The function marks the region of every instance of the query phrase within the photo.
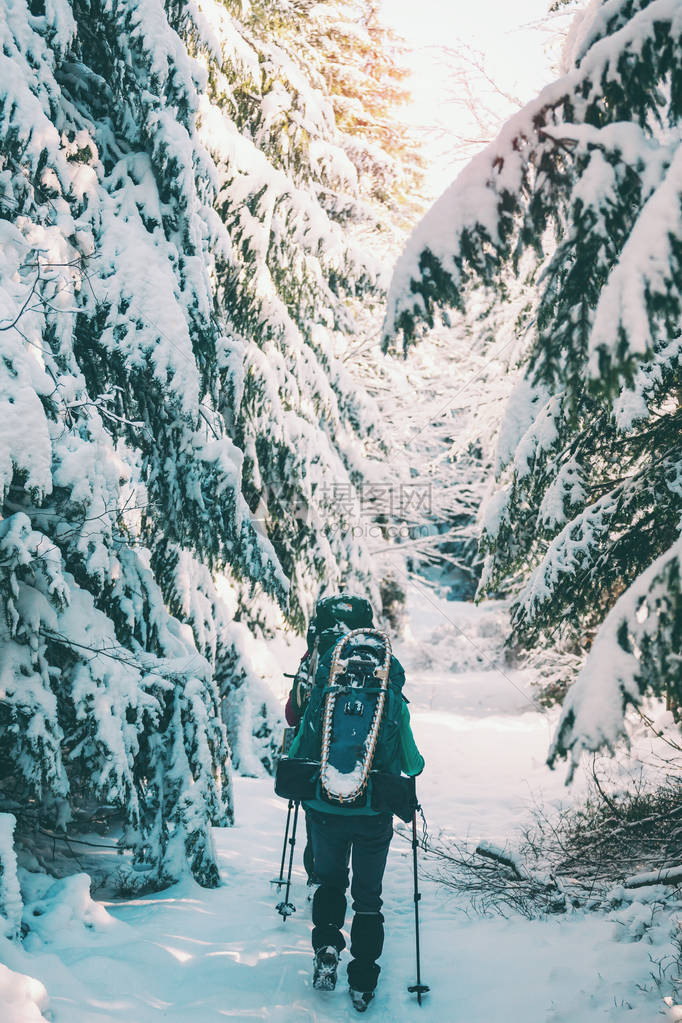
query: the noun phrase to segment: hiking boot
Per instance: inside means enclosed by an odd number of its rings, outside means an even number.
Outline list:
[[[313,986],[316,990],[331,991],[335,988],[337,976],[337,969],[339,961],[339,951],[333,946],[327,946],[320,949],[315,953],[314,962]]]
[[[374,991],[362,992],[349,987],[349,992],[354,1008],[359,1012],[365,1012],[374,997]]]

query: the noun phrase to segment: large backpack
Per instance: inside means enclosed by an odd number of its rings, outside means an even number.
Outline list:
[[[294,678],[292,689],[292,703],[297,714],[302,715],[308,702],[320,660],[336,643],[340,638],[357,629],[373,627],[373,614],[371,604],[364,598],[344,593],[320,599],[316,604],[315,611],[307,630],[307,651]]]
[[[390,642],[384,633],[367,628],[354,630],[341,638],[320,660],[308,706],[302,724],[301,741],[297,756],[319,763],[319,795],[322,800],[350,809],[367,804],[367,788],[373,770],[399,776],[401,769],[400,744],[400,721],[402,710],[404,674],[398,661],[392,656]]]

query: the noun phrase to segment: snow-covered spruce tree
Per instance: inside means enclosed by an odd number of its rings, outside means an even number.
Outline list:
[[[281,594],[285,584],[271,547],[254,529],[239,489],[241,453],[211,419],[211,403],[229,384],[219,359],[230,343],[215,319],[209,252],[226,250],[230,238],[205,201],[211,194],[207,158],[194,136],[197,69],[164,18],[152,26],[135,6],[91,11],[61,4],[31,13],[21,1],[3,9],[2,136],[3,424],[1,573],[5,612],[2,648],[2,802],[19,817],[19,836],[31,836],[36,825],[60,829],[106,804],[120,807],[123,818],[122,847],[132,849],[134,866],[145,885],[177,877],[187,861],[199,881],[215,885],[218,875],[209,828],[230,821],[229,755],[212,665],[199,654],[191,633],[168,614],[163,593],[150,568],[161,545],[181,544],[214,570],[227,567]]]
[[[332,107],[295,48],[305,34],[307,5],[266,5],[237,20],[223,4],[51,3],[11,1],[0,10],[0,379],[2,438],[0,449],[0,590],[5,610],[0,641],[0,810],[16,814],[18,840],[30,843],[34,830],[86,826],[101,806],[117,807],[123,819],[122,847],[132,850],[135,875],[147,886],[178,876],[186,861],[202,884],[218,882],[209,826],[230,821],[229,752],[219,702],[243,677],[234,628],[235,602],[226,601],[220,585],[257,588],[283,603],[290,577],[294,620],[326,574],[334,581],[371,575],[361,544],[345,539],[343,512],[322,491],[360,471],[376,413],[333,356],[334,336],[354,326],[348,305],[375,286],[372,269],[338,216],[327,213],[321,197],[344,193],[346,210],[357,196],[356,170],[338,145]]]
[[[232,260],[225,273],[223,299],[237,328],[248,339],[242,397],[234,425],[234,438],[245,452],[244,481],[248,505],[264,523],[281,563],[292,584],[288,610],[295,624],[302,625],[322,579],[331,587],[354,578],[362,587],[372,586],[365,548],[353,538],[348,510],[338,493],[362,482],[369,458],[385,448],[377,408],[340,360],[349,338],[365,334],[368,303],[378,304],[380,264],[367,239],[385,213],[380,200],[368,201],[360,184],[361,156],[349,151],[324,73],[328,67],[320,51],[321,40],[345,10],[346,4],[254,4],[239,23],[240,48],[226,31],[221,68],[209,68],[208,94],[212,104],[201,112],[200,131],[220,175],[217,207],[233,238]]]
[[[349,526],[357,510],[351,488],[361,490],[364,481],[386,476],[387,438],[377,403],[367,397],[365,369],[376,376],[376,364],[370,356],[383,295],[376,285],[388,250],[415,207],[420,165],[406,129],[396,118],[390,106],[405,96],[395,83],[401,78],[394,42],[380,27],[372,3],[305,4],[275,12],[271,5],[253,7],[248,23],[250,44],[278,69],[274,82],[247,81],[248,98],[265,87],[268,115],[255,139],[277,169],[257,196],[274,228],[268,245],[244,218],[242,198],[246,181],[240,177],[220,193],[234,200],[238,218],[232,230],[247,240],[237,253],[240,299],[249,298],[271,346],[271,337],[289,360],[302,339],[315,351],[315,369],[323,368],[322,382],[316,379],[310,393],[321,411],[322,437],[314,437],[315,454],[297,470],[312,438],[291,433],[296,423],[288,417],[284,444],[273,451],[272,408],[277,421],[276,390],[263,388],[261,376],[254,376],[254,395],[247,377],[243,412],[245,463],[249,504],[273,526],[270,536],[293,585],[290,606],[301,622],[310,604],[310,592],[324,579],[328,588],[353,578],[367,586],[356,566],[374,564],[375,579],[381,576],[380,563],[367,558],[367,546],[358,542]],[[329,435],[344,464],[330,464],[325,442]],[[302,67],[318,89],[312,96],[304,88]],[[276,301],[263,302],[262,287],[274,289]],[[276,17],[277,47],[268,41]],[[348,358],[351,349],[361,350],[360,362]],[[282,221],[296,227],[293,232],[280,229]],[[258,176],[249,187],[260,188]]]
[[[384,228],[393,221],[393,227],[408,228],[422,209],[423,158],[412,134],[396,116],[396,110],[410,97],[404,84],[409,72],[400,64],[405,45],[396,34],[382,24],[376,0],[344,0],[344,2],[318,4],[314,9],[311,41],[316,64],[327,85],[345,151],[357,170],[360,193],[372,203],[376,214],[383,207],[385,214],[379,224]]]
[[[551,757],[612,744],[622,732],[624,707],[648,692],[682,695],[680,651],[680,514],[682,506],[680,283],[681,213],[682,20],[678,3],[612,0],[591,6],[572,30],[566,73],[506,124],[499,137],[465,169],[417,228],[394,274],[386,334],[401,331],[407,345],[439,305],[461,306],[468,280],[480,279],[494,286],[506,266],[514,266],[524,251],[536,251],[539,262],[537,322],[527,349],[527,373],[511,397],[500,445],[508,460],[499,491],[487,511],[485,592],[514,579],[520,583],[513,612],[513,637],[527,645],[571,640],[584,649],[594,643],[581,674],[569,695]]]

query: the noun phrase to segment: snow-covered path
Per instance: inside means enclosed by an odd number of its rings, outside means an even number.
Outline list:
[[[189,880],[155,896],[101,906],[89,904],[83,888],[44,900],[29,954],[3,943],[0,956],[10,968],[40,979],[48,990],[54,1023],[218,1023],[222,1020],[266,1020],[283,1023],[340,1021],[353,1015],[342,978],[334,994],[318,993],[311,988],[310,912],[298,850],[293,898],[298,910],[285,924],[274,911],[276,896],[268,881],[278,873],[286,809],[268,780],[236,779],[237,827],[215,832],[224,883],[218,891],[204,891]],[[422,909],[423,978],[433,989],[420,1010],[405,988],[414,981],[414,937],[410,846],[398,835],[393,840],[384,886],[387,937],[377,998],[366,1018],[401,1021],[415,1018],[466,1023],[589,1023],[622,1018],[630,1023],[651,1023],[656,999],[636,991],[636,983],[651,987],[649,945],[613,941],[616,924],[601,917],[572,916],[541,922],[468,919],[445,889],[424,878]],[[543,767],[550,723],[529,705],[522,676],[482,666],[455,675],[447,663],[447,651],[480,627],[480,612],[461,604],[415,612],[413,626],[422,636],[399,651],[407,666],[414,732],[429,765],[419,788],[431,830],[502,840],[514,830],[535,795],[551,800],[563,795],[561,780]],[[438,663],[424,664],[423,635],[431,635]],[[25,1010],[1,1018],[11,1023],[41,1019]]]

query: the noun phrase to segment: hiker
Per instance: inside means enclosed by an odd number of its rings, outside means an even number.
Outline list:
[[[320,658],[332,647],[341,636],[356,628],[372,626],[373,614],[371,606],[366,599],[343,595],[320,599],[316,605],[314,614],[309,623],[306,635],[307,647],[296,672],[285,709],[285,718],[289,726],[298,728],[303,717],[314,681],[315,671]],[[303,855],[303,862],[309,888],[320,884],[314,872],[314,861],[309,816],[304,803],[306,826],[306,844]]]
[[[373,997],[381,967],[377,963],[383,949],[384,936],[381,893],[383,876],[393,830],[390,798],[382,800],[377,788],[381,779],[399,778],[402,772],[413,777],[421,773],[425,764],[412,735],[406,701],[401,692],[405,678],[403,668],[391,653],[387,637],[374,630],[371,604],[362,598],[344,594],[319,601],[308,634],[307,669],[307,698],[302,700],[295,681],[288,706],[289,716],[303,714],[289,756],[307,761],[322,761],[321,782],[327,778],[327,789],[318,787],[316,797],[303,800],[313,853],[315,875],[319,885],[313,899],[314,987],[320,990],[334,990],[340,953],[346,945],[341,931],[345,917],[350,865],[352,869],[351,893],[354,913],[351,929],[351,960],[347,968],[351,999],[356,1010],[365,1012]],[[363,739],[352,747],[352,757],[371,746],[366,774],[373,768],[372,783],[364,783],[362,796],[348,798],[343,794],[364,769],[359,759],[356,768],[342,775],[325,769],[322,733],[326,693],[337,693],[341,702],[330,746],[343,742],[343,733]],[[386,682],[379,728],[373,745],[360,730],[372,721],[379,691],[377,665]],[[329,779],[343,778],[344,791],[335,793]],[[348,757],[348,750],[332,751],[332,756]],[[352,674],[365,671],[365,683]]]

